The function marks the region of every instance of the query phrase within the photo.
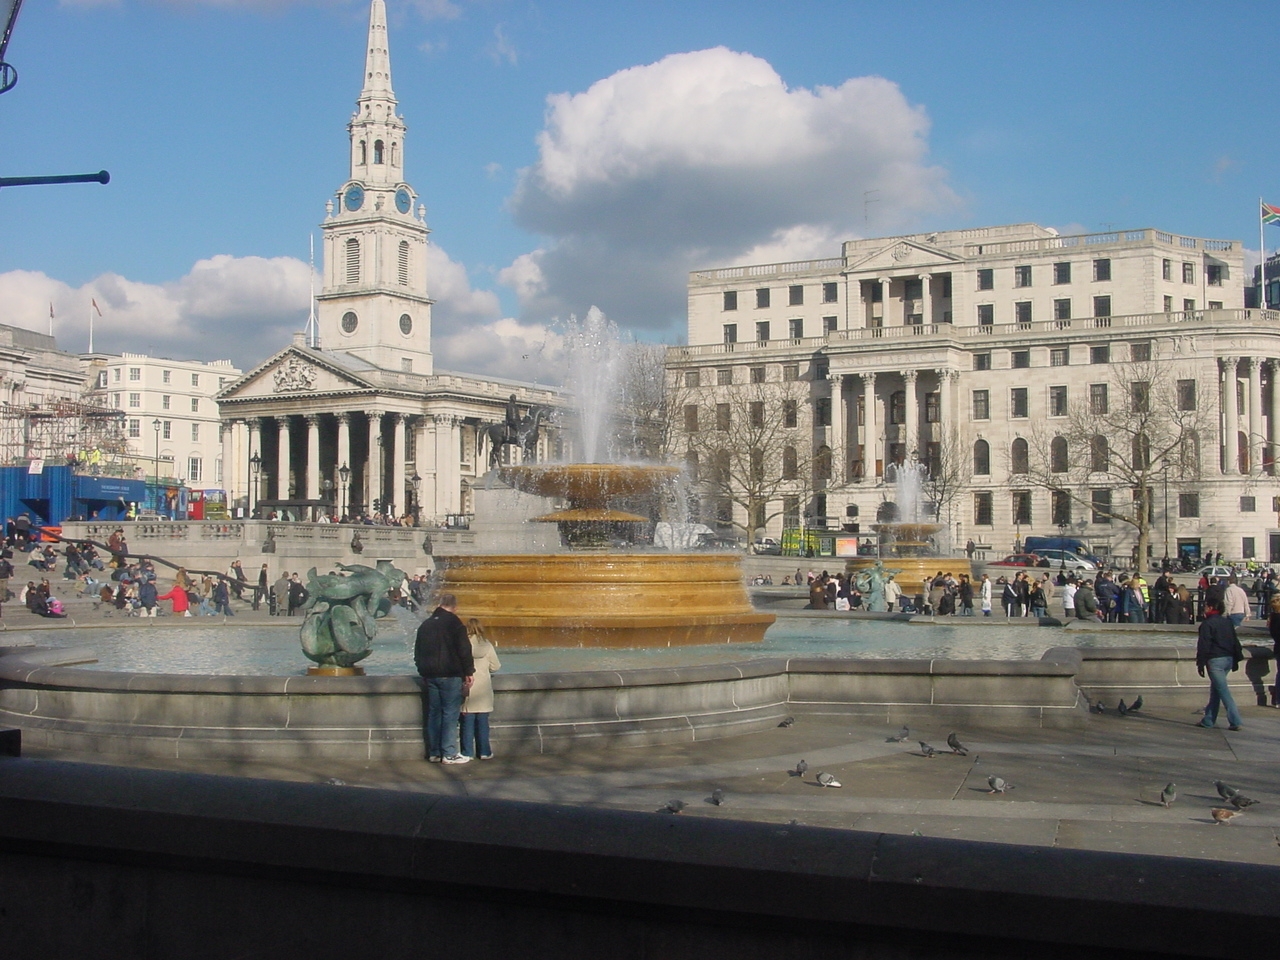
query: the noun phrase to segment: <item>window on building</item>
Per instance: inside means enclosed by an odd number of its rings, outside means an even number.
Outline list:
[[[1049,416],[1054,417],[1065,417],[1068,412],[1068,388],[1064,385],[1054,385],[1049,387]]]
[[[141,380],[141,368],[137,367],[129,367],[129,380],[135,382]]]
[[[133,418],[128,419],[128,434],[129,438],[141,438],[141,419]]]
[[[762,365],[750,366],[750,382],[753,384],[762,384],[766,382],[766,367]]]
[[[187,478],[189,482],[202,482],[203,478],[203,465],[202,458],[198,457],[190,457],[188,461]]]
[[[191,442],[199,442],[200,438],[200,423],[191,423]]]
[[[793,399],[788,399],[783,401],[783,423],[785,428],[796,428],[798,421],[798,402]]]
[[[113,382],[117,382],[117,383],[121,381],[121,368],[114,368],[112,372],[113,374]]]
[[[1108,414],[1109,410],[1108,384],[1104,383],[1090,384],[1089,390],[1090,404],[1090,414],[1098,416]]]
[[[764,401],[752,401],[749,406],[750,425],[754,428],[763,428],[765,419],[764,412]]]
[[[1109,442],[1106,437],[1099,434],[1092,437],[1090,441],[1090,472],[1104,473],[1109,472]]]
[[[725,432],[729,430],[731,425],[731,416],[730,405],[727,403],[718,403],[716,406],[716,428],[718,431]]]
[[[1053,438],[1050,445],[1050,472],[1057,474],[1068,473],[1068,446],[1065,438],[1059,436]]]
[[[684,375],[684,382],[686,387],[691,388],[696,388],[700,387],[700,370],[687,370]]]
[[[1020,301],[1014,303],[1015,311],[1015,320],[1020,325],[1030,325],[1032,321],[1032,301]]]
[[[1166,295],[1163,298],[1163,307],[1165,313],[1171,313],[1173,310],[1173,297]]]
[[[824,303],[831,303],[838,302],[838,282],[824,282],[822,286]]]
[[[923,294],[923,284],[922,279],[918,278],[908,278],[903,281],[904,291],[904,299],[911,300],[918,300],[922,298]]]
[[[128,398],[128,404],[130,408],[139,408],[141,405],[141,397],[140,393],[129,393]]]
[[[829,375],[829,362],[825,359],[813,361],[811,365],[811,376],[814,381],[826,380]]]
[[[172,440],[172,421],[165,420],[167,421],[162,421],[161,437],[165,440]]]
[[[1067,284],[1071,283],[1071,262],[1058,262],[1053,265],[1053,284]]]
[[[833,458],[831,448],[823,445],[815,449],[813,463],[813,477],[815,481],[831,481],[833,474]],[[821,497],[824,502],[820,506],[815,503],[815,517],[825,517],[825,497]]]
[[[972,394],[972,407],[974,420],[990,420],[990,411],[989,390],[974,390]]]
[[[171,382],[171,370],[162,370],[162,382],[166,384]]]
[[[723,291],[723,311],[736,311],[738,308],[738,295],[737,291]]]
[[[756,290],[756,307],[759,309],[768,308],[770,305],[771,294],[769,288],[760,288]]]
[[[1094,310],[1093,311],[1095,318],[1109,318],[1112,314],[1111,296],[1095,296],[1093,299]]]
[[[199,412],[199,398],[192,397],[190,402],[191,404],[191,412]]]
[[[1015,525],[1032,525],[1032,496],[1030,490],[1012,491],[1012,520]]]
[[[1193,411],[1197,409],[1196,379],[1179,379],[1176,387],[1177,395],[1177,406],[1179,411]]]
[[[171,395],[162,395],[162,409],[167,410],[171,409]]]
[[[994,304],[978,304],[977,308],[978,322],[979,326],[990,326],[994,325]]]
[[[1109,281],[1112,279],[1111,272],[1111,260],[1108,258],[1102,258],[1093,260],[1093,277],[1094,281]]]
[[[1032,269],[1030,265],[1019,265],[1014,267],[1014,288],[1021,288],[1030,287],[1032,284]]]
[[[974,508],[974,524],[980,526],[993,526],[993,494],[987,491],[974,492],[973,498]]]
[[[1010,449],[1010,471],[1016,475],[1023,475],[1029,473],[1029,445],[1027,439],[1019,437],[1012,442]]]
[[[804,289],[802,285],[791,285],[788,289],[788,304],[792,306],[803,305],[804,301]]]
[[[1028,394],[1028,389],[1024,387],[1020,388],[1012,388],[1010,392],[1010,417],[1019,419],[1029,417]]]
[[[838,318],[835,316],[824,316],[822,320],[824,332],[828,334],[835,332],[837,328]]]
[[[1050,367],[1061,367],[1069,365],[1069,347],[1057,347],[1055,348],[1050,348]]]
[[[1166,258],[1162,260],[1162,279],[1166,281],[1172,281],[1172,261]]]
[[[113,406],[117,409],[121,408],[121,393],[113,393]]]
[[[737,340],[737,323],[723,324],[723,342],[726,344],[736,344]]]
[[[1023,369],[1031,367],[1030,350],[1011,351],[1011,368],[1016,369]]]
[[[1067,491],[1055,490],[1051,492],[1051,523],[1058,526],[1070,524],[1072,519],[1072,503],[1070,495]]]
[[[357,238],[348,238],[345,245],[346,263],[346,282],[350,284],[360,282],[360,244]]]
[[[868,281],[870,292],[870,303],[882,303],[884,298],[884,286],[878,281]]]
[[[1108,364],[1110,361],[1110,346],[1109,345],[1096,345],[1090,347],[1090,364]]]
[[[1060,298],[1054,300],[1054,304],[1053,308],[1055,320],[1064,321],[1071,319],[1071,298]]]
[[[213,483],[220,485],[224,483],[223,462],[221,458],[215,458]]]
[[[690,481],[697,482],[701,479],[699,472],[699,456],[697,451],[691,450],[685,454],[685,471]]]
[[[1183,312],[1193,312],[1196,308],[1196,300],[1193,298],[1185,298],[1183,301]]]
[[[889,421],[891,425],[898,425],[905,424],[906,420],[906,396],[905,391],[895,391],[890,395],[889,410]]]
[[[1219,301],[1208,301],[1207,306],[1208,310],[1219,310],[1223,309],[1223,302]]]
[[[1090,491],[1091,507],[1091,522],[1095,524],[1110,524],[1112,519],[1112,493],[1111,489],[1097,488]]]
[[[717,385],[720,386],[732,385],[734,381],[733,376],[733,367],[721,367],[716,370],[717,380]]]
[[[398,245],[398,283],[402,286],[408,286],[410,281],[410,245],[408,241],[401,240]]]
[[[992,369],[992,355],[989,353],[978,353],[973,355],[973,369],[977,371],[984,371]]]
[[[986,476],[990,474],[990,445],[985,439],[979,439],[974,443],[973,452],[973,473],[977,475]]]
[[[987,268],[977,270],[977,290],[990,290],[994,289],[994,273],[993,269]]]
[[[1252,496],[1240,496],[1240,512],[1256,512],[1256,497]]]
[[[768,342],[770,339],[770,321],[758,321],[756,324],[756,338],[757,342]]]
[[[1180,518],[1198,518],[1200,514],[1199,492],[1187,492],[1178,494],[1178,509]]]
[[[794,340],[802,339],[804,335],[803,330],[803,318],[796,318],[789,320],[789,337]]]
[[[1136,362],[1149,362],[1152,357],[1152,348],[1151,341],[1137,341],[1130,344],[1130,360]]]
[[[941,421],[940,410],[941,392],[928,392],[925,398],[925,418],[927,423],[937,423]]]
[[[699,409],[697,405],[690,404],[684,406],[684,430],[688,433],[696,433],[699,429]]]
[[[785,446],[782,451],[782,479],[787,480],[793,480],[797,479],[798,473],[796,448],[793,446]]]
[[[105,370],[101,370],[97,376],[97,388],[105,388],[108,384],[108,372]]]
[[[1256,559],[1256,541],[1255,537],[1242,537],[1242,558],[1246,560]]]
[[[782,369],[784,382],[798,381],[799,377],[799,364],[784,364]]]
[[[1135,381],[1130,384],[1131,412],[1140,414],[1150,412],[1150,383],[1146,381]]]
[[[1224,271],[1222,266],[1218,264],[1207,264],[1205,267],[1205,276],[1207,285],[1214,286],[1221,286],[1223,282]]]
[[[1184,262],[1182,265],[1182,283],[1191,284],[1195,282],[1194,271],[1194,264],[1190,262]]]

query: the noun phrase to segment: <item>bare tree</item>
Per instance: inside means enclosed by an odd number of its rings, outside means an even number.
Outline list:
[[[1051,491],[1054,503],[1054,523],[1069,522],[1072,503],[1090,511],[1095,519],[1132,526],[1137,539],[1136,556],[1139,566],[1145,565],[1154,520],[1153,489],[1168,476],[1181,485],[1199,478],[1201,467],[1201,438],[1206,435],[1205,397],[1197,397],[1193,371],[1182,372],[1168,363],[1151,360],[1109,364],[1105,381],[1089,384],[1087,395],[1075,398],[1066,408],[1064,419],[1041,421],[1025,440],[1015,439],[1007,455],[1012,479]]]
[[[957,427],[943,430],[938,441],[926,445],[925,464],[928,472],[925,484],[925,493],[936,506],[938,519],[947,524],[948,542],[952,534],[952,508],[962,491],[968,488],[973,474],[972,452],[961,439]]]
[[[619,429],[626,434],[620,438],[619,449],[629,455],[645,459],[663,461],[676,457],[680,413],[688,395],[683,371],[669,372],[665,366],[668,349],[665,345],[632,342],[625,345],[620,396],[623,400],[623,409],[618,411]]]

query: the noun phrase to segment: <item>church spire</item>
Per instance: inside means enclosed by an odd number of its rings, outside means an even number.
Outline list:
[[[403,137],[406,127],[396,112],[397,103],[391,84],[390,62],[386,18],[385,0],[371,0],[364,78],[355,113],[348,127],[351,139],[351,179],[372,186],[389,186],[403,181]]]
[[[365,79],[360,98],[361,101],[377,98],[394,99],[391,83],[390,66],[386,20],[385,0],[372,0],[370,14],[365,69]]]

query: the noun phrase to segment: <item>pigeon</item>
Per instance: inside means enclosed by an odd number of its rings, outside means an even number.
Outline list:
[[[886,742],[906,742],[910,736],[910,731],[908,726],[904,725],[900,730],[897,736],[891,736],[886,738]]]
[[[946,741],[952,752],[957,755],[968,756],[968,751],[959,741],[956,733],[952,732],[948,736]]]
[[[998,776],[993,775],[988,777],[987,783],[990,788],[989,794],[1004,794],[1009,790],[1014,789],[1013,785]]]
[[[1143,706],[1143,698],[1140,694],[1128,708],[1130,713],[1137,712],[1141,710]]]
[[[327,784],[333,786],[345,786],[346,782],[340,778],[334,777],[330,777],[324,782]]]
[[[797,764],[794,770],[794,775],[798,777],[803,778],[808,769],[807,760],[801,759]]]
[[[1220,780],[1214,780],[1214,785],[1221,798],[1228,801],[1234,796],[1239,793],[1239,789]]]
[[[668,801],[665,805],[664,809],[673,815],[681,813],[686,805],[684,801],[677,798]]]
[[[1211,811],[1211,816],[1216,823],[1221,824],[1229,823],[1234,818],[1242,815],[1242,811],[1219,808],[1213,808]]]
[[[795,719],[793,716],[786,716],[777,726],[780,728],[788,728],[794,725]]]
[[[1169,809],[1175,800],[1177,795],[1176,790],[1176,784],[1169,781],[1161,792],[1160,796],[1160,800],[1165,809]]]
[[[1106,711],[1104,704],[1100,701],[1094,701],[1090,706],[1090,712],[1097,714],[1104,714]]]
[[[1121,716],[1128,715],[1129,709],[1126,705],[1124,700],[1122,699],[1118,702],[1117,711]]]
[[[724,804],[725,794],[724,790],[720,788],[717,788],[711,793],[711,803],[718,806]]]
[[[936,754],[936,750],[929,744],[923,741],[918,741],[922,755],[927,758],[933,758]]]
[[[821,786],[826,787],[838,788],[843,785],[832,775],[826,772],[820,772],[817,776],[817,781]]]
[[[1229,798],[1228,802],[1236,809],[1241,811],[1250,806],[1255,805],[1259,802],[1238,792]]]

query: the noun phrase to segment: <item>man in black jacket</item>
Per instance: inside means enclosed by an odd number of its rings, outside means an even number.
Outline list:
[[[456,614],[457,602],[455,595],[446,593],[440,597],[439,605],[418,629],[415,643],[414,662],[427,693],[427,760],[459,765],[472,759],[459,751],[459,718],[464,695],[464,682],[472,676],[475,668],[469,639],[464,624]]]
[[[1207,668],[1211,684],[1209,701],[1200,725],[1206,727],[1215,727],[1220,703],[1226,706],[1230,731],[1241,730],[1242,720],[1228,685],[1228,673],[1237,670],[1239,662],[1245,658],[1232,621],[1223,615],[1220,601],[1206,601],[1206,617],[1199,628],[1196,663],[1199,675],[1204,678]]]

